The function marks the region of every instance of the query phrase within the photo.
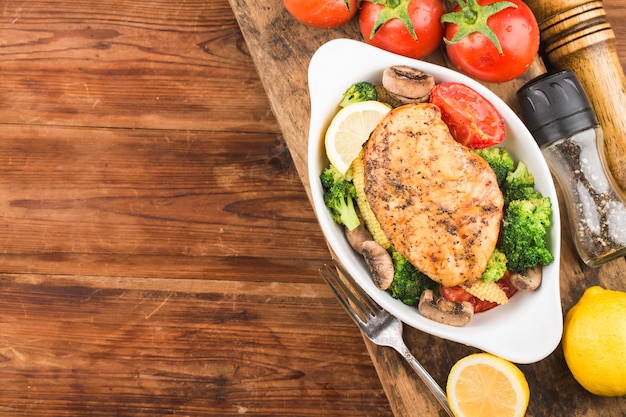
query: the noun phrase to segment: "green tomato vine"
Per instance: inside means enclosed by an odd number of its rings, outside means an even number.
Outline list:
[[[487,19],[493,15],[509,7],[518,8],[516,4],[506,1],[501,1],[482,6],[477,3],[477,0],[457,0],[461,9],[455,12],[451,12],[443,15],[441,19],[441,23],[452,23],[458,25],[459,30],[451,40],[444,38],[444,42],[448,44],[454,44],[473,33],[481,33],[495,45],[500,55],[503,54],[502,48],[497,36],[487,23]]]
[[[417,40],[417,36],[416,34],[408,12],[409,3],[413,0],[369,0],[371,3],[383,5],[385,6],[380,12],[370,34],[370,39],[372,39],[380,28],[381,27],[390,20],[396,18],[402,21],[405,26],[413,38],[413,39]]]

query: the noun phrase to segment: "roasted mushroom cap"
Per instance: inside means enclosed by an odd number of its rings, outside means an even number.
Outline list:
[[[361,253],[363,256],[367,265],[371,272],[373,281],[377,287],[383,290],[388,289],[393,280],[394,272],[393,261],[388,251],[378,243],[372,240],[367,240],[361,246]]]
[[[425,290],[421,295],[418,307],[420,314],[427,318],[440,323],[452,326],[461,327],[469,323],[473,317],[474,311],[473,305],[466,301],[459,303],[453,302],[440,297],[435,300],[433,290]]]
[[[519,272],[511,273],[510,280],[513,286],[517,289],[521,291],[533,291],[537,289],[540,285],[542,281],[542,266],[536,266],[538,267],[531,268],[525,271]]]
[[[346,237],[350,245],[357,253],[362,254],[362,246],[365,241],[371,241],[373,240],[372,236],[365,226],[362,220],[358,227],[351,230],[346,227],[345,232]]]
[[[399,66],[392,66],[385,69],[383,73],[382,84],[392,97],[405,104],[428,101],[431,91],[435,84],[434,77],[415,68],[408,66],[401,65]]]

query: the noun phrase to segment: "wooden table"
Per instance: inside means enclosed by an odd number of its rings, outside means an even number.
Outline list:
[[[309,57],[319,44],[344,32],[311,30],[290,21],[277,0],[262,2],[120,0],[112,2],[86,0],[82,2],[44,1],[0,2],[0,316],[0,416],[213,416],[236,415],[277,416],[362,416],[437,415],[436,407],[393,353],[364,345],[359,334],[316,272],[330,257],[301,182],[304,172],[308,98],[303,78]],[[575,385],[557,350],[552,360],[524,367],[533,391],[529,415],[551,415],[546,405],[555,400],[552,415],[558,415],[561,391],[582,405],[574,415],[624,415],[623,401],[591,397]],[[451,363],[468,350],[412,331],[408,341],[441,383]],[[571,253],[565,253],[568,270],[581,283],[563,297],[567,307],[585,284],[615,281],[615,269],[582,269]],[[264,67],[280,61],[301,64],[299,71],[283,75],[292,89],[284,98],[301,107],[278,106]],[[625,11],[616,0],[605,3],[618,33],[626,40]],[[416,399],[411,413],[399,414],[410,400]],[[260,37],[254,37],[255,22],[264,22]],[[619,43],[621,56],[626,58],[626,43]],[[353,25],[343,29],[354,35]]]

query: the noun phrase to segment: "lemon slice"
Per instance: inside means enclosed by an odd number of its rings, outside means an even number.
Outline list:
[[[447,395],[450,406],[456,417],[483,417],[487,416],[508,417],[524,417],[530,396],[528,383],[524,375],[518,367],[509,361],[487,353],[477,353],[462,358],[453,366],[448,377],[447,386]]]
[[[325,139],[325,146],[328,159],[331,164],[339,171],[343,174],[347,172],[352,162],[358,155],[364,143],[365,143],[376,126],[391,109],[388,105],[377,101],[365,101],[351,104],[339,110],[332,120],[326,132]]]

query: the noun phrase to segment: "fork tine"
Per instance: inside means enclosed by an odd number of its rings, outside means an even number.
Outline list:
[[[345,285],[338,276],[336,272],[328,265],[324,265],[327,273],[320,269],[319,272],[322,277],[332,290],[336,297],[358,326],[363,329],[365,326],[364,320],[357,314],[349,303],[346,297],[350,297],[354,305],[360,305],[359,302],[355,303],[355,299],[352,293],[348,291]],[[364,313],[361,309],[360,314],[367,319],[371,315]],[[329,276],[333,277],[332,281]]]
[[[334,283],[329,281],[328,277],[324,277],[326,281],[335,290],[335,294],[341,300],[347,302],[344,306],[349,312],[357,314],[361,321],[366,322],[373,318],[380,309],[360,287],[347,272],[343,266],[335,260],[334,262],[342,277],[341,278],[335,269],[328,265],[325,265],[328,274],[333,277]]]
[[[380,311],[382,308],[363,290],[361,286],[356,283],[353,277],[349,274],[345,268],[340,262],[335,259],[333,259],[334,264],[343,276],[349,281],[354,292],[356,292],[362,300],[372,312]]]

